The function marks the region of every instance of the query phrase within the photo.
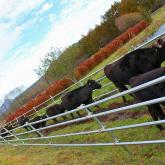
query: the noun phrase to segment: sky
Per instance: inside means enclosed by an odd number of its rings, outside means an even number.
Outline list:
[[[0,0],[0,99],[3,99],[6,94],[13,89],[19,86],[23,85],[28,87],[33,84],[39,78],[33,70],[39,65],[41,60],[45,55],[45,54],[51,50],[51,47],[58,48],[63,48],[68,46],[76,42],[91,29],[101,22],[101,17],[110,7],[114,2],[114,0]]]

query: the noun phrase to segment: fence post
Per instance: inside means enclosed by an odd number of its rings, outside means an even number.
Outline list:
[[[32,128],[33,131],[34,129],[36,133],[42,137],[44,137],[44,135],[40,132],[38,130],[37,131],[35,127],[33,127],[31,123],[26,122],[26,124]],[[50,144],[51,144],[51,141],[47,140]]]
[[[50,95],[51,100],[55,103],[56,103],[52,96]]]
[[[20,139],[13,133],[9,130],[5,128],[3,129],[9,133],[9,134],[13,136],[18,140]],[[24,144],[24,142],[22,140],[21,142]]]
[[[0,135],[1,140],[2,138],[4,142],[10,144],[12,144],[10,142],[1,136]]]
[[[93,117],[94,120],[100,125],[102,130],[104,130],[106,126],[103,122],[100,121],[97,117]],[[117,143],[121,141],[116,137],[114,133],[110,132],[109,132],[111,137],[114,141],[114,143]],[[129,154],[131,155],[133,154],[129,151],[128,147],[124,146],[120,146]],[[89,116],[93,114],[94,113],[89,110],[90,109],[85,108],[85,110]]]
[[[33,109],[36,113],[38,115],[39,115],[38,112],[34,106]]]

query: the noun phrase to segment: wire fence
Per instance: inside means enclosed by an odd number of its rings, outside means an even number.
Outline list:
[[[160,139],[160,140],[137,141],[121,142],[114,132],[118,130],[123,130],[133,128],[143,127],[145,126],[156,125],[165,123],[165,120],[161,120],[157,121],[147,122],[136,124],[132,124],[128,125],[109,128],[105,122],[101,121],[99,117],[128,110],[133,110],[134,108],[138,108],[142,106],[146,106],[154,104],[163,102],[165,101],[165,97],[158,98],[151,100],[130,105],[110,110],[106,110],[105,112],[100,112],[92,113],[88,108],[95,106],[100,105],[111,100],[143,89],[165,81],[165,75],[156,79],[143,84],[138,86],[116,94],[107,97],[99,100],[102,97],[108,95],[112,93],[117,92],[117,89],[112,90],[114,91],[107,92],[93,98],[98,101],[96,101],[90,104],[86,105],[82,105],[75,109],[57,115],[33,122],[28,122],[22,126],[18,126],[10,130],[4,127],[5,131],[0,133],[0,145],[27,146],[56,146],[65,147],[88,146],[106,146],[119,145],[130,154],[131,153],[126,145],[145,144],[160,144],[165,143],[165,140]],[[54,138],[67,137],[72,136],[85,135],[97,133],[102,133],[105,132],[109,133],[113,141],[113,142],[106,143],[72,144],[59,144],[53,143],[52,139]],[[76,123],[85,121],[91,119],[92,119],[99,125],[99,129],[92,130],[88,131],[82,131],[70,133],[62,134],[58,134],[51,136],[47,135],[46,137],[41,131],[58,128],[62,126]],[[64,120],[60,122],[49,125],[45,125],[45,127],[38,128],[36,129],[34,125],[43,122],[47,122],[54,119],[76,112],[78,112],[82,110],[85,114],[85,116],[73,119]],[[100,69],[89,75],[80,80],[70,87],[61,92],[57,95],[52,97],[54,98],[74,87],[77,84],[82,85],[82,81],[83,81],[94,75],[104,69],[100,67]],[[149,41],[136,48],[137,49],[144,46],[158,38],[164,35],[164,33]],[[99,82],[107,78],[104,76],[97,79]],[[113,84],[109,82],[103,85],[104,88]],[[28,131],[24,131],[27,126],[32,129]],[[35,133],[40,137],[34,137]],[[39,140],[47,140],[43,142]],[[40,143],[36,143],[36,141],[39,142]]]

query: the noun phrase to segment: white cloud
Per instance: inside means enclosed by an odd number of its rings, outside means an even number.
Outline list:
[[[53,23],[55,21],[56,17],[56,15],[54,14],[49,14],[48,17],[50,23]]]
[[[104,14],[106,10],[110,8],[110,5],[114,2],[111,0],[78,0],[72,0],[68,1],[64,0],[59,3],[63,3],[65,7],[64,8],[60,15],[60,20],[57,20],[55,15],[49,15],[48,18],[52,25],[51,29],[42,41],[36,45],[32,46],[26,45],[19,49],[18,50],[13,57],[17,57],[20,53],[23,59],[11,70],[6,72],[0,79],[1,89],[2,89],[0,97],[9,91],[17,86],[24,84],[29,85],[33,83],[33,82],[37,80],[37,76],[35,74],[33,70],[38,66],[42,57],[49,51],[50,51],[50,47],[65,47],[77,41],[81,38],[82,34],[87,34],[90,28],[94,28],[95,24],[99,24],[101,20],[100,16]],[[9,47],[12,47],[12,43],[13,43],[20,37],[20,33],[24,30],[23,29],[32,25],[33,24],[29,22],[15,28],[5,41],[1,40],[3,36],[0,32],[0,45],[4,43],[3,47],[3,53],[5,50],[9,50]],[[7,33],[9,32],[4,30],[12,26],[3,25],[3,32]],[[6,12],[8,17],[10,16],[10,11]],[[43,2],[43,0],[38,0],[39,2]],[[25,1],[29,3],[31,0]],[[45,9],[49,9],[48,5]],[[21,13],[22,9],[17,13]],[[33,23],[36,22],[34,18]],[[0,53],[2,49],[0,46]],[[34,1],[37,2],[37,0],[32,0]],[[24,57],[29,57],[25,59]],[[1,2],[0,5],[1,7]],[[1,15],[1,10],[0,13]],[[19,14],[14,14],[17,15]],[[1,23],[0,26],[1,28]],[[8,40],[8,45],[7,43]]]
[[[88,5],[84,8],[80,8],[82,7],[84,3],[86,6],[87,1],[83,0],[79,1],[72,1],[69,6],[67,6],[61,14],[62,17],[60,21],[54,23],[51,30],[50,31],[47,35],[46,37],[39,46],[39,49],[44,47],[48,48],[52,46],[56,47],[64,47],[69,45],[77,41],[81,38],[82,34],[86,34],[89,30],[89,29],[94,28],[95,25],[100,23],[101,19],[100,16],[104,14],[107,9],[109,9],[110,5],[112,4],[112,0],[96,0],[88,1]],[[75,2],[74,4],[72,3]]]
[[[53,7],[53,4],[51,3],[45,3],[42,7],[40,11],[39,12],[40,14],[44,13],[44,12],[49,10],[49,9]]]
[[[45,1],[46,0],[27,0],[29,1],[25,0],[1,0],[0,3],[0,18],[13,19],[14,19],[20,16],[25,13],[25,12],[30,11],[34,9]]]
[[[20,33],[20,31],[16,30],[12,30],[12,31],[10,30],[9,25],[4,25],[0,24],[0,27],[5,26],[7,27],[5,29],[1,29],[0,32],[0,45],[1,45],[0,49],[1,55],[0,54],[0,59],[3,58],[4,55],[12,48],[13,48],[15,42],[18,41]]]
[[[0,22],[1,20],[0,27],[0,46],[1,44],[0,50],[1,54],[0,55],[0,59],[10,51],[16,44],[20,39],[23,31],[24,30],[29,27],[37,21],[37,17],[36,19],[35,17],[20,25],[16,25],[17,20],[18,22],[19,17],[22,17],[24,13],[26,13],[31,11],[34,9],[35,9],[45,1],[46,0],[20,0],[1,0],[0,3]]]

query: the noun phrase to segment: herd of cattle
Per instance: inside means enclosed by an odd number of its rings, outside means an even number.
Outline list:
[[[165,67],[161,67],[161,65],[165,60],[165,41],[160,39],[156,42],[158,42],[159,46],[154,46],[150,48],[143,48],[132,51],[134,52],[129,53],[119,60],[109,65],[105,66],[104,71],[106,77],[111,80],[114,84],[121,92],[128,89],[126,85],[134,87],[155,79],[165,75]],[[30,123],[60,114],[64,113],[65,111],[69,111],[74,109],[78,107],[82,104],[88,105],[93,102],[92,94],[94,89],[101,89],[101,84],[94,80],[88,80],[86,84],[65,94],[61,99],[61,104],[56,104],[46,109],[46,114],[42,116],[37,116],[32,119],[27,118],[29,117],[22,116],[19,120],[19,125],[23,126],[27,131],[32,130],[34,126],[37,129],[46,126],[46,120],[39,123],[32,124],[32,127],[25,124],[28,122]],[[145,101],[165,96],[165,80],[163,82],[141,90],[132,94],[130,94],[139,101]],[[158,103],[157,104],[147,105],[148,109],[154,121],[165,119],[165,114],[162,109],[161,105]],[[9,124],[1,129],[1,136],[4,137],[10,134],[9,132],[6,132],[6,130],[12,130],[15,126]],[[161,130],[165,129],[162,125],[158,124],[157,128]],[[127,101],[125,97],[123,97],[123,101],[126,103]],[[80,118],[80,114],[77,110],[77,114]],[[54,122],[57,122],[56,118],[53,118]],[[66,120],[66,116],[61,116]],[[71,113],[71,117],[74,118],[73,114]],[[91,111],[90,109],[87,110]]]

